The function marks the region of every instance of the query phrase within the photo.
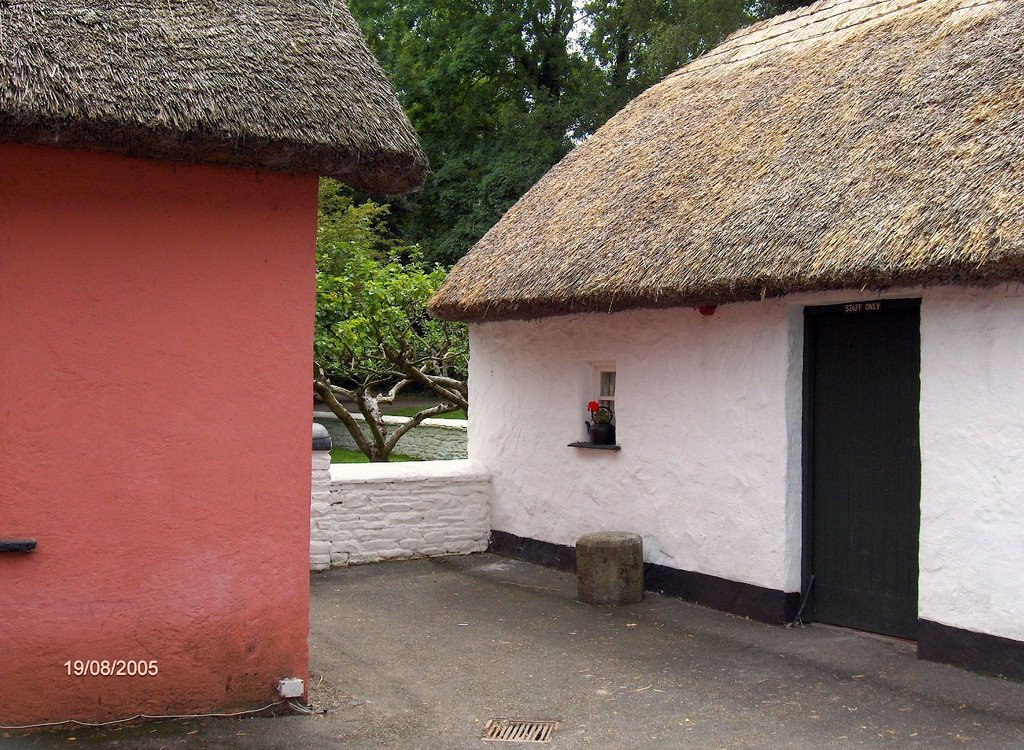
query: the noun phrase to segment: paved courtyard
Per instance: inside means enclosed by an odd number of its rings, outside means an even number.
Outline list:
[[[526,747],[531,745],[482,742],[479,735],[488,718],[559,720],[551,748],[770,748],[991,748],[1024,748],[1024,685],[915,659],[913,644],[824,626],[789,629],[763,625],[654,594],[638,605],[608,610],[577,604],[574,576],[486,554],[361,566],[312,576],[311,703],[328,711],[327,715],[183,721],[0,739],[0,747],[225,748],[420,748],[424,749]]]

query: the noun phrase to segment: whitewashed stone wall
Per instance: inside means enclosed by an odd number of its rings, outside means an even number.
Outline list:
[[[312,480],[310,566],[312,570],[379,561],[453,554],[466,554],[487,550],[490,530],[490,476],[481,464],[469,460],[375,464],[329,464],[329,454],[315,454]]]
[[[427,419],[420,425],[409,432],[399,442],[395,452],[427,460],[450,460],[467,458],[467,420]],[[314,415],[314,422],[321,424],[327,428],[335,447],[357,450],[355,442],[343,424],[331,412],[317,411]],[[407,422],[409,418],[394,416],[385,416],[384,421],[392,429]],[[357,415],[356,419],[363,424],[361,415]],[[364,434],[369,432],[363,423]]]
[[[330,513],[330,484],[331,480],[330,471],[331,465],[329,451],[314,451],[312,453],[311,498],[311,512],[310,569],[315,570],[321,570],[330,567],[331,543],[329,539],[321,538],[313,529],[319,529],[318,522]]]

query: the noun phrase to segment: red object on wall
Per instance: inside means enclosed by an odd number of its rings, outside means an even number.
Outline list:
[[[4,687],[0,724],[113,719],[141,713],[160,714],[258,707],[276,700],[275,682],[286,675],[307,679],[310,452],[309,371],[313,319],[316,177],[169,163],[38,146],[0,144],[0,536],[37,539],[35,552],[0,555],[0,682]],[[68,660],[156,660],[157,675],[68,676]]]
[[[717,305],[705,305],[698,307],[698,310],[701,315],[706,317],[714,315],[717,308]]]

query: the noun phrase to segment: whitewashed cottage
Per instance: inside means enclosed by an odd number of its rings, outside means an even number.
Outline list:
[[[748,28],[642,94],[549,172],[461,261],[431,303],[435,315],[470,322],[471,458],[484,462],[493,476],[493,549],[529,559],[571,566],[574,540],[587,531],[628,530],[644,536],[648,587],[769,622],[820,621],[917,640],[919,656],[1024,678],[1024,259],[1024,3],[983,0],[828,0]],[[616,444],[588,446],[584,422],[591,399],[613,406]]]

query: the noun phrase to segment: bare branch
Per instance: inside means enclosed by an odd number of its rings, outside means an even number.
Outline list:
[[[355,395],[353,391],[333,384],[327,383],[332,393],[341,396],[347,400],[351,401],[355,401]]]
[[[419,412],[408,420],[405,424],[399,426],[391,436],[385,446],[389,455],[394,448],[401,437],[420,424],[426,419],[435,415],[449,412],[454,410],[456,406],[450,403],[442,403],[426,409]]]
[[[403,379],[394,385],[388,394],[379,396],[377,399],[378,403],[393,403],[395,399],[404,388],[412,382],[408,379]]]
[[[386,431],[380,411],[375,399],[361,388],[357,395],[356,404],[364,418],[366,424],[370,431],[375,447],[379,451],[383,451],[386,445]],[[383,452],[381,459],[386,461],[387,453]],[[368,454],[372,461],[376,457]]]
[[[318,380],[314,380],[314,390],[321,399],[339,419],[349,432],[359,449],[369,458],[373,458],[373,449],[360,428],[359,424],[345,407],[336,399],[331,386]]]
[[[429,376],[432,381],[441,385],[447,388],[453,389],[464,394],[468,393],[467,382],[440,375],[432,375],[434,376]]]
[[[405,370],[406,375],[412,380],[421,384],[448,402],[456,405],[464,409],[468,409],[468,400],[464,394],[455,388],[448,388],[443,384],[434,381],[437,376],[429,376],[411,365],[408,365]]]

